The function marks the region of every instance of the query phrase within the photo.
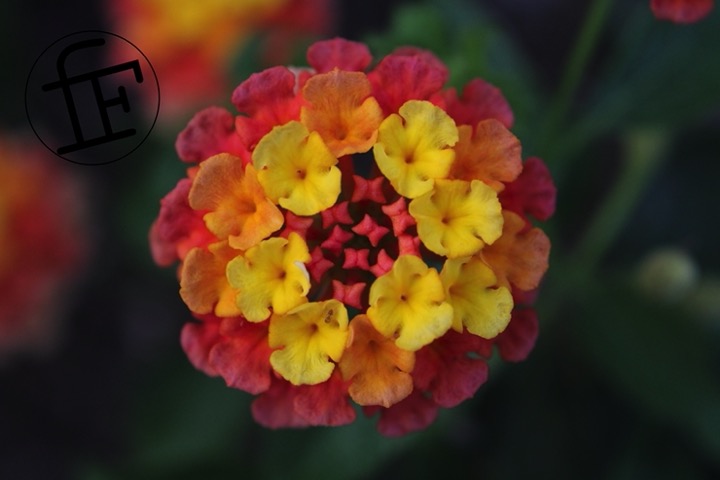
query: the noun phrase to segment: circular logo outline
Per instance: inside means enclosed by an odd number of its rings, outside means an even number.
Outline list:
[[[31,128],[38,139],[48,150],[58,157],[64,160],[74,164],[86,166],[101,166],[116,162],[126,157],[131,154],[136,150],[146,141],[156,124],[160,112],[161,96],[159,80],[155,70],[147,56],[132,42],[118,34],[102,30],[83,30],[68,34],[56,40],[42,51],[33,64],[28,75],[25,86],[24,104],[27,118]],[[36,129],[31,119],[30,110],[28,106],[28,92],[30,85],[30,81],[34,70],[44,55],[56,45],[66,39],[76,35],[89,34],[96,33],[115,37],[125,42],[135,49],[145,60],[149,66],[153,75],[157,97],[157,104],[153,121],[144,137],[128,152],[117,158],[99,163],[88,163],[70,159],[58,153],[45,142]]]

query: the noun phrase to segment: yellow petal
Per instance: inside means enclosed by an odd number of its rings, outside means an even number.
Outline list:
[[[258,171],[258,180],[271,200],[298,215],[313,215],[333,205],[336,201],[341,189],[341,171],[336,167],[337,159],[330,151],[317,132],[309,132],[301,122],[292,121],[284,125],[276,127],[261,139],[253,153],[253,164]]]
[[[270,355],[270,364],[281,376],[295,385],[314,385],[325,381],[330,378],[336,362],[342,358],[348,336],[348,315],[345,306],[337,300],[329,300],[324,302],[315,302],[303,304],[284,314],[275,313],[270,319],[268,340],[271,348],[280,348]]]
[[[236,297],[237,306],[245,317],[252,322],[263,321],[270,316],[270,308],[277,314],[285,313],[297,306],[307,302],[306,296],[310,287],[309,276],[304,264],[310,261],[307,243],[293,231],[288,238],[270,238],[249,249],[243,256],[238,256],[227,265],[227,276],[230,284],[241,292]]]
[[[386,118],[380,126],[377,142],[373,149],[376,162],[381,171],[398,193],[409,198],[415,198],[431,190],[435,179],[446,178],[448,174],[455,155],[452,147],[458,140],[458,130],[453,120],[440,108],[427,101],[409,100],[399,110],[399,114],[393,114]]]
[[[464,325],[469,332],[484,338],[490,339],[496,336],[506,328],[510,320],[513,303],[512,295],[506,287],[495,287],[497,280],[492,270],[477,257],[466,257],[447,260],[440,275],[441,280],[445,288],[448,301],[452,306],[454,312],[453,329],[461,333]]]
[[[386,337],[394,338],[397,346],[406,350],[415,351],[443,335],[451,326],[453,315],[452,307],[445,300],[445,293],[437,271],[428,267],[418,256],[402,255],[395,262],[391,270],[377,279],[371,286],[369,297],[370,306],[367,311],[367,315],[376,329]]]
[[[472,255],[481,249],[486,244],[491,244],[501,235],[503,223],[501,205],[494,190],[482,182],[477,180],[470,182],[459,180],[437,180],[433,190],[411,201],[408,210],[417,223],[418,235],[425,246],[434,253],[452,258]]]

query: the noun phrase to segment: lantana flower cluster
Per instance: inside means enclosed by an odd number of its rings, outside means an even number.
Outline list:
[[[530,304],[548,266],[549,238],[531,222],[547,219],[554,210],[555,190],[547,168],[539,158],[521,159],[521,143],[510,131],[514,117],[500,90],[480,79],[469,82],[460,93],[444,87],[449,74],[445,65],[428,51],[404,47],[374,63],[367,46],[338,38],[313,44],[307,51],[308,68],[273,67],[249,77],[231,94],[237,115],[216,106],[197,113],[175,143],[181,160],[189,163],[188,173],[164,199],[150,234],[153,257],[160,266],[180,262],[180,295],[197,320],[183,326],[181,342],[192,364],[209,375],[222,377],[229,386],[257,395],[251,409],[256,421],[270,428],[349,424],[356,418],[355,402],[368,415],[379,414],[378,430],[385,435],[400,435],[427,427],[441,408],[453,407],[472,396],[486,380],[494,346],[505,360],[522,361],[533,347],[537,332],[537,317]]]
[[[70,288],[85,264],[90,246],[86,214],[82,201],[82,185],[59,166],[57,159],[48,158],[46,150],[32,147],[32,142],[20,140],[24,136],[4,131],[0,137],[0,365],[18,353],[46,353],[56,346],[61,328],[61,314]]]
[[[169,121],[181,111],[224,95],[232,60],[250,41],[253,36],[262,31],[261,50],[271,64],[287,60],[292,54],[292,45],[303,38],[328,32],[332,23],[333,0],[212,0],[208,1],[182,0],[108,0],[108,12],[115,31],[129,39],[147,55],[159,77],[162,88],[163,112],[170,112],[162,121]]]

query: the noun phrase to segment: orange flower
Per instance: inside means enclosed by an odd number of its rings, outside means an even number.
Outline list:
[[[412,392],[413,382],[410,372],[414,369],[415,355],[396,346],[393,341],[380,334],[372,325],[366,315],[360,315],[351,321],[351,340],[339,365],[344,378],[352,381],[348,391],[351,398],[360,405],[381,405],[388,408],[408,396]]]
[[[532,228],[519,216],[509,211],[503,211],[504,227],[502,235],[495,243],[486,247],[481,253],[483,259],[492,269],[498,279],[498,283],[508,288],[512,285],[524,291],[535,289],[539,284],[541,279],[548,267],[548,259],[550,248],[550,242],[546,235],[538,228]]]
[[[303,88],[303,96],[309,104],[301,111],[301,120],[309,130],[317,131],[336,157],[366,151],[375,143],[379,126],[382,119],[380,107],[377,102],[371,95],[371,87],[366,75],[360,72],[346,72],[336,69],[330,72],[316,75],[309,79]]]

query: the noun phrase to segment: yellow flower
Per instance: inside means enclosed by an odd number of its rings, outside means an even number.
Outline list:
[[[415,351],[443,335],[451,326],[453,317],[453,308],[446,301],[444,289],[436,270],[428,267],[418,256],[402,255],[397,260],[390,271],[380,277],[372,284],[369,295],[370,306],[367,311],[367,315],[375,328],[386,337],[394,337],[397,346],[406,350]]]
[[[336,201],[341,189],[341,171],[336,167],[337,159],[330,151],[317,132],[311,132],[300,122],[292,121],[284,125],[275,128],[261,139],[252,154],[253,164],[258,171],[259,181],[269,198],[283,207],[298,215],[313,215],[332,206]]]
[[[487,339],[493,338],[503,331],[509,323],[514,302],[510,291],[504,287],[495,288],[497,281],[496,277],[492,270],[477,257],[466,257],[446,261],[440,275],[449,302],[453,308],[454,314],[452,328],[461,333],[464,325],[469,332]]]
[[[263,321],[270,316],[270,306],[275,314],[282,314],[307,301],[306,296],[310,287],[309,275],[304,264],[311,261],[306,242],[299,235],[293,232],[287,239],[274,237],[263,241],[228,263],[227,272],[229,283],[240,291],[236,299],[237,305],[243,315],[251,322]]]
[[[437,180],[434,189],[411,201],[409,207],[409,212],[416,219],[418,235],[425,246],[434,253],[452,258],[472,255],[481,249],[484,245],[493,243],[502,234],[503,220],[501,206],[496,193],[492,188],[477,180],[470,182],[459,180]]]
[[[399,114],[393,114],[386,118],[380,126],[377,142],[373,150],[377,165],[398,193],[409,198],[415,198],[431,190],[435,179],[446,178],[453,162],[455,153],[451,147],[458,141],[458,130],[454,122],[443,110],[427,101],[409,100],[399,110]]]
[[[348,315],[345,306],[336,299],[322,302],[314,302],[301,305],[284,314],[275,313],[271,318],[269,326],[269,347],[281,349],[273,352],[270,357],[270,364],[281,376],[295,385],[314,385],[329,379],[335,367],[335,362],[340,361],[348,339]]]
[[[251,164],[244,168],[241,159],[228,154],[219,154],[201,162],[189,193],[189,203],[194,210],[210,210],[203,218],[208,229],[219,238],[228,238],[230,247],[242,250],[246,250],[279,229],[282,225],[284,220],[282,213],[266,196],[257,179],[257,173]]]

